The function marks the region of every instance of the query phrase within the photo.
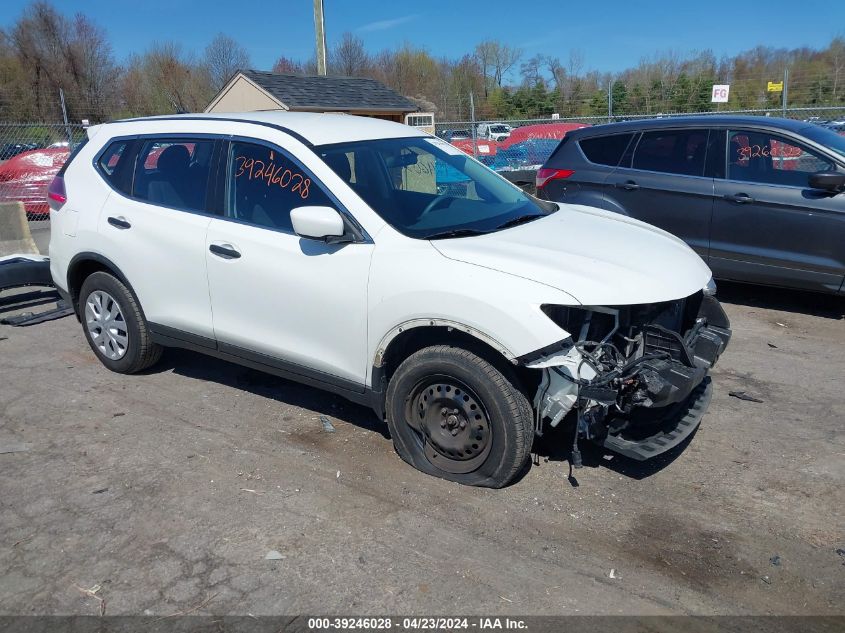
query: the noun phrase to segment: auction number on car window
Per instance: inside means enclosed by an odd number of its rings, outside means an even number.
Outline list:
[[[283,189],[290,188],[291,192],[298,193],[302,199],[308,198],[311,180],[299,172],[287,168],[282,164],[276,165],[274,152],[271,152],[268,162],[245,156],[238,156],[234,159],[236,169],[235,178],[246,176],[247,180],[264,181],[268,187],[277,186]]]
[[[751,158],[766,157],[771,156],[771,148],[767,145],[762,146],[754,144],[754,145],[740,147],[737,151],[739,160],[747,160]]]

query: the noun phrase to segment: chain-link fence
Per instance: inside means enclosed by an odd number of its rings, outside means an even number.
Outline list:
[[[623,116],[593,116],[516,119],[445,121],[435,123],[436,134],[495,170],[518,182],[532,180],[521,172],[535,171],[543,164],[567,132],[586,126],[618,121],[698,115],[742,115],[787,117],[829,126],[845,135],[845,107],[807,107],[802,108],[776,109],[732,110],[705,112],[695,112],[648,114],[627,114]]]
[[[64,164],[73,148],[84,138],[85,132],[83,126],[76,124],[34,123],[0,123],[0,202],[22,202],[29,222],[43,222],[49,220],[49,212],[46,201],[46,190],[52,180]]]

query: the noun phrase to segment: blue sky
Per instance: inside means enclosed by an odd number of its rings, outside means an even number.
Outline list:
[[[824,46],[833,36],[845,34],[845,0],[747,0],[743,2],[719,0],[692,3],[687,0],[605,0],[599,3],[545,2],[518,3],[495,0],[416,0],[404,3],[381,0],[325,0],[326,26],[329,46],[348,30],[359,36],[371,52],[409,42],[426,47],[432,55],[455,57],[471,51],[481,39],[496,38],[524,49],[525,57],[539,53],[556,55],[565,61],[571,48],[582,52],[585,70],[618,71],[636,63],[642,58],[671,49],[683,53],[710,48],[719,56],[763,45],[777,47]],[[175,40],[199,55],[209,40],[220,30],[240,41],[249,51],[255,68],[268,70],[279,55],[304,59],[313,53],[312,0],[52,0],[61,13],[85,12],[108,31],[118,61],[158,40]],[[29,2],[24,0],[0,0],[0,26],[11,26]]]

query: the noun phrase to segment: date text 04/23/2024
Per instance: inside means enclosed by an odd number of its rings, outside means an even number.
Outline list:
[[[408,617],[402,618],[376,617],[314,617],[307,620],[309,630],[450,630],[524,630],[528,628],[525,621],[517,618],[479,617],[470,618],[462,617]]]

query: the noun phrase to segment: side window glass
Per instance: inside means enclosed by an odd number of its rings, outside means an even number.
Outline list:
[[[143,142],[137,158],[133,187],[133,196],[139,199],[174,208],[201,211],[206,211],[205,202],[214,142],[210,140],[174,140],[152,139]]]
[[[644,132],[634,154],[632,168],[637,169],[685,175],[703,176],[708,134],[707,130],[694,129],[690,130],[673,130]]]
[[[233,142],[230,147],[227,181],[227,213],[228,217],[260,226],[284,231],[293,232],[290,211],[295,208],[305,206],[335,206],[329,197],[301,166],[285,154],[275,149],[258,144]]]
[[[724,179],[726,170],[725,163],[725,143],[726,131],[723,129],[711,129],[709,132],[709,139],[706,157],[705,176],[720,179]]]
[[[823,157],[817,153],[794,142],[765,132],[749,131],[730,131],[728,145],[729,169],[729,179],[750,182],[801,187],[808,186],[809,175],[815,172],[836,170],[833,162]]]
[[[632,134],[617,134],[608,136],[583,139],[579,144],[584,154],[590,162],[597,164],[615,167],[618,165],[629,143],[634,135]]]
[[[128,140],[114,142],[106,148],[98,160],[97,167],[103,177],[116,189],[128,195],[130,194],[131,180],[131,167],[128,163],[132,160],[130,148],[132,141]]]

